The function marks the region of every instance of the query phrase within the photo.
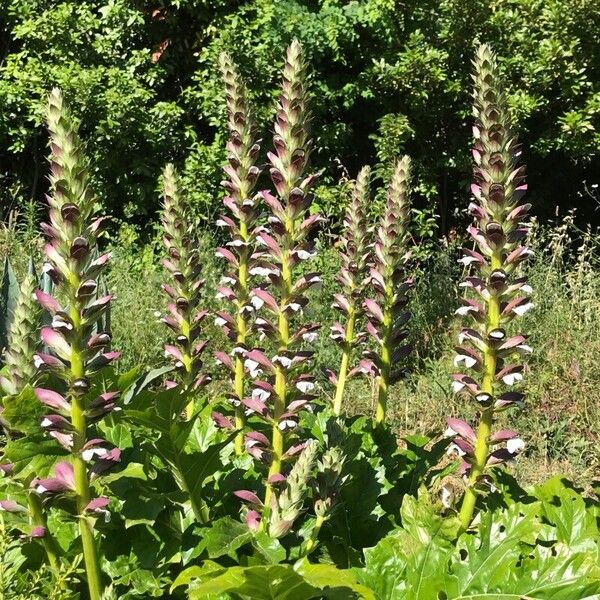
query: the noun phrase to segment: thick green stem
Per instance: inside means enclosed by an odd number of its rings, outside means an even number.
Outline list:
[[[308,556],[316,547],[321,528],[324,523],[326,519],[323,515],[317,516],[315,525],[311,533],[311,536],[307,542],[304,551],[304,556]]]
[[[178,483],[180,487],[188,496],[195,519],[201,524],[208,524],[210,517],[210,513],[207,504],[201,498],[197,498],[193,496],[187,483],[182,469],[177,466]]]
[[[463,530],[467,530],[472,520],[476,502],[476,493],[474,486],[485,470],[489,451],[489,441],[494,417],[493,406],[482,411],[478,428],[475,446],[474,459],[469,476],[468,485],[464,495],[459,516]],[[495,348],[487,346],[483,354],[483,375],[481,387],[482,392],[493,395],[497,363],[497,353]],[[499,327],[500,323],[500,300],[498,296],[491,296],[487,303],[487,333]],[[491,269],[499,269],[502,265],[500,253],[494,253],[491,260]]]
[[[73,428],[73,460],[76,500],[83,551],[84,560],[90,597],[90,600],[100,600],[102,596],[101,572],[98,553],[90,520],[84,514],[86,507],[91,500],[87,467],[81,455],[81,451],[87,437],[87,425],[83,397],[72,390],[70,394],[71,410],[71,421]],[[81,328],[80,313],[75,293],[73,293],[70,314],[75,334],[71,352],[71,381],[82,379],[85,375],[81,338],[79,332]],[[77,289],[79,282],[73,281],[73,290]]]
[[[237,342],[238,346],[245,347],[247,340],[247,326],[245,317],[242,311],[248,300],[248,249],[244,248],[240,253],[239,259],[238,276],[239,292],[237,322]],[[235,427],[237,432],[235,440],[235,451],[236,455],[242,455],[244,448],[244,429],[246,420],[243,403],[236,407],[235,418]],[[244,396],[245,390],[245,371],[243,357],[237,356],[235,362],[234,391],[240,402]],[[247,223],[243,218],[240,222],[240,236],[243,241],[247,243],[249,237]]]
[[[381,361],[380,372],[378,379],[378,384],[376,413],[375,418],[376,424],[379,428],[385,423],[389,390],[389,384],[391,369],[392,339],[392,299],[388,292],[384,308],[384,320],[382,326],[382,344],[380,356]]]
[[[45,534],[42,540],[43,545],[45,549],[47,557],[55,578],[59,579],[60,564],[59,555],[60,553],[58,545],[55,539],[48,530],[47,524],[40,497],[35,492],[31,491],[28,496],[28,504],[32,520],[33,527],[43,527],[45,530]]]
[[[354,341],[354,331],[356,316],[355,307],[351,307],[348,314],[348,318],[346,324],[344,342],[344,347],[339,370],[336,389],[333,406],[335,415],[339,416],[341,412],[341,408],[347,377],[348,368],[352,350],[352,345]]]
[[[276,369],[275,382],[275,397],[274,402],[271,447],[272,453],[271,462],[268,474],[268,479],[281,472],[281,464],[284,451],[284,444],[283,433],[279,426],[280,419],[286,409],[287,381],[286,372],[283,367],[278,365]],[[283,283],[283,291],[281,301],[281,306],[286,306],[292,286],[291,279],[291,271],[289,263],[289,253],[286,249],[283,253],[281,274]],[[287,350],[289,343],[289,320],[285,311],[281,310],[279,315],[278,324],[280,339],[280,352]],[[267,481],[264,504],[265,511],[260,526],[265,527],[268,520],[270,505],[274,490],[272,484]]]

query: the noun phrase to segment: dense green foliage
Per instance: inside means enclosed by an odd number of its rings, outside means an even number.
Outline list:
[[[462,209],[469,161],[469,63],[478,39],[492,43],[509,78],[509,102],[517,125],[527,146],[532,201],[542,213],[576,205],[593,218],[598,198],[593,174],[598,165],[600,94],[598,87],[600,63],[596,33],[600,26],[600,9],[594,0],[501,0],[491,3],[457,0],[396,2],[392,0],[252,1],[176,0],[152,3],[126,0],[7,0],[0,5],[0,138],[3,205],[22,209],[27,198],[41,199],[47,186],[42,168],[46,136],[42,126],[43,101],[54,84],[64,89],[82,123],[82,134],[88,141],[98,195],[114,215],[134,218],[140,224],[157,211],[156,187],[161,168],[169,159],[179,164],[198,213],[209,220],[218,209],[220,166],[224,157],[225,114],[217,58],[220,51],[228,49],[248,82],[263,133],[267,136],[274,103],[272,91],[281,62],[280,49],[295,36],[303,43],[313,68],[315,152],[313,165],[326,170],[317,190],[317,205],[328,214],[341,215],[339,192],[331,185],[348,173],[354,177],[360,165],[377,161],[385,172],[391,159],[405,152],[413,156],[418,184],[419,234],[428,235],[434,225],[447,234]],[[437,224],[426,219],[439,214]]]

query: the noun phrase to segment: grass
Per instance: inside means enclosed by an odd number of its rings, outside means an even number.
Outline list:
[[[519,431],[529,445],[526,454],[518,460],[517,475],[523,483],[538,483],[552,475],[565,475],[579,485],[586,486],[600,473],[600,351],[600,235],[578,230],[570,214],[556,227],[534,227],[531,244],[537,254],[528,268],[536,306],[522,321],[523,331],[530,333],[530,342],[535,350],[527,368],[526,387],[526,408],[505,417],[507,424]],[[446,415],[472,416],[473,407],[452,395],[450,386],[454,343],[460,323],[453,315],[457,302],[461,269],[456,262],[460,249],[453,245],[438,247],[415,274],[416,283],[411,304],[411,335],[415,350],[410,359],[410,376],[393,388],[389,403],[389,417],[399,436],[414,432],[441,432]],[[152,367],[163,365],[162,345],[167,333],[156,315],[165,311],[166,300],[159,287],[164,277],[160,261],[163,252],[157,235],[155,242],[142,244],[134,230],[124,226],[111,245],[114,257],[108,285],[116,297],[112,311],[113,347],[123,352],[120,367],[127,370],[137,364]],[[328,340],[328,326],[340,317],[330,306],[337,271],[336,252],[328,242],[323,242],[317,264],[309,267],[323,271],[323,288],[314,293],[308,317],[325,325],[316,347],[318,366],[337,369],[339,354],[335,345]],[[0,230],[0,253],[9,253],[21,273],[27,262],[23,248],[34,248],[39,260],[41,244],[25,232],[6,227]],[[206,304],[215,309],[214,289],[222,268],[214,256],[214,242],[205,235],[200,244],[206,279]],[[371,390],[368,381],[353,380],[348,389],[345,409],[351,413],[371,411]],[[210,321],[205,336],[215,341],[212,349],[218,349],[223,338]],[[323,394],[326,398],[331,390],[324,380]]]

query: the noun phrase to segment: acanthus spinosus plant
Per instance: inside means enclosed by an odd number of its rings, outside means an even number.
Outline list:
[[[110,254],[96,254],[97,242],[104,218],[96,215],[96,200],[90,187],[87,167],[73,117],[63,102],[62,94],[56,89],[50,94],[46,120],[50,134],[51,193],[48,197],[49,221],[42,226],[49,240],[44,249],[47,261],[44,268],[55,284],[56,297],[39,290],[35,293],[41,305],[52,317],[51,325],[41,329],[41,337],[49,352],[36,354],[35,361],[40,369],[51,372],[57,384],[55,389],[35,388],[36,397],[51,411],[43,418],[42,427],[70,453],[70,459],[55,464],[55,477],[33,480],[32,489],[45,499],[62,494],[74,495],[90,598],[96,600],[102,597],[102,584],[98,550],[94,532],[94,523],[97,516],[107,514],[108,497],[93,497],[91,483],[97,476],[120,460],[120,449],[93,435],[93,424],[114,409],[119,393],[108,391],[98,394],[92,384],[95,374],[118,358],[119,353],[105,351],[111,340],[111,332],[98,330],[97,325],[111,301],[110,294],[97,298],[98,278],[109,263]]]
[[[201,372],[203,364],[202,354],[206,347],[206,341],[200,339],[202,323],[209,312],[198,307],[204,282],[200,277],[200,267],[197,249],[193,247],[185,205],[180,195],[176,172],[172,164],[168,164],[163,171],[163,186],[164,194],[162,218],[164,234],[163,241],[169,256],[162,261],[172,280],[161,286],[169,298],[168,309],[169,313],[160,319],[175,333],[174,343],[165,344],[165,355],[172,360],[180,381],[166,381],[167,387],[174,388],[179,382],[183,387],[183,392],[191,395],[187,398],[186,413],[188,420],[192,417],[194,409],[192,392],[208,383],[210,379],[208,375]]]
[[[412,280],[406,277],[405,264],[408,254],[406,248],[409,212],[408,189],[410,178],[410,158],[405,156],[397,161],[388,189],[386,205],[377,228],[368,280],[375,293],[375,297],[364,300],[364,308],[368,318],[367,330],[376,342],[376,351],[366,353],[372,364],[371,369],[377,375],[376,424],[381,425],[385,422],[390,385],[399,380],[403,374],[403,369],[398,367],[398,362],[410,352],[410,345],[403,343],[408,334],[404,327],[411,315],[406,310],[408,299],[407,294],[412,285]]]
[[[229,301],[235,309],[234,314],[219,310],[216,321],[223,327],[228,339],[234,343],[233,357],[222,351],[215,352],[216,360],[227,367],[231,374],[231,387],[229,399],[235,407],[236,453],[241,454],[244,449],[245,406],[243,402],[247,392],[246,385],[245,355],[251,348],[253,319],[255,310],[250,297],[251,276],[262,272],[262,267],[255,265],[254,252],[258,197],[253,197],[253,191],[261,170],[255,165],[260,149],[253,116],[248,101],[246,89],[229,56],[224,52],[219,58],[224,81],[227,106],[229,135],[226,148],[228,165],[224,168],[227,179],[221,183],[227,191],[223,202],[231,216],[225,215],[217,219],[217,225],[227,228],[231,237],[226,246],[217,250],[217,255],[226,259],[228,265],[216,297]],[[231,421],[218,413],[213,413],[216,422],[226,427],[231,427]]]
[[[257,232],[257,242],[265,251],[255,253],[255,268],[266,276],[266,283],[253,289],[251,301],[255,308],[269,314],[255,318],[255,328],[275,347],[275,354],[269,357],[263,349],[255,348],[247,353],[245,364],[254,378],[261,377],[254,382],[251,396],[243,399],[245,406],[271,426],[271,439],[259,432],[248,432],[245,445],[251,454],[269,465],[261,522],[257,522],[258,516],[253,510],[248,515],[262,528],[273,525],[281,537],[293,523],[287,518],[283,528],[280,521],[271,524],[269,516],[281,514],[278,498],[285,499],[286,480],[284,463],[300,455],[302,463],[310,463],[311,450],[295,434],[299,421],[299,412],[313,401],[314,376],[309,370],[313,352],[304,347],[315,340],[318,324],[298,322],[308,301],[306,291],[321,281],[318,273],[297,274],[299,264],[315,256],[311,233],[322,218],[316,214],[309,216],[308,210],[311,202],[309,191],[317,176],[304,174],[312,144],[308,132],[310,117],[307,107],[306,68],[300,45],[295,41],[288,47],[284,69],[282,90],[277,106],[274,131],[274,152],[269,152],[270,174],[277,195],[262,191],[261,195],[271,211],[267,225]],[[303,473],[309,469],[299,469]]]
[[[337,280],[341,287],[341,292],[335,294],[333,306],[346,316],[345,324],[335,323],[331,328],[330,337],[341,346],[342,356],[338,374],[330,373],[329,378],[335,385],[335,393],[333,403],[334,415],[340,415],[347,380],[363,369],[364,360],[357,366],[351,369],[351,360],[356,346],[365,337],[358,329],[359,320],[362,314],[362,295],[368,256],[367,244],[368,238],[367,215],[367,207],[370,197],[369,191],[371,169],[367,166],[361,169],[352,189],[352,195],[343,222],[344,230],[341,240],[341,269]]]
[[[19,394],[27,384],[33,384],[37,371],[33,361],[34,355],[39,346],[39,335],[40,307],[36,300],[35,293],[37,286],[37,279],[34,271],[30,268],[22,281],[17,299],[13,317],[8,333],[7,347],[4,357],[7,375],[0,376],[0,384],[5,394],[10,396]]]
[[[455,364],[467,367],[471,373],[454,375],[455,391],[466,392],[477,403],[480,421],[476,430],[460,419],[449,419],[450,431],[456,435],[454,449],[462,458],[462,471],[468,481],[460,512],[460,519],[464,530],[471,525],[478,491],[489,489],[492,484],[488,468],[510,461],[523,449],[524,443],[513,430],[493,430],[496,413],[523,403],[523,393],[506,389],[522,379],[523,366],[513,359],[532,351],[524,335],[507,333],[507,328],[516,316],[520,316],[533,306],[529,298],[531,289],[521,271],[520,265],[532,252],[523,244],[529,228],[521,222],[531,206],[520,202],[526,190],[523,167],[518,165],[520,149],[509,127],[506,102],[495,56],[489,47],[485,45],[478,49],[475,61],[474,117],[474,182],[471,189],[476,200],[469,207],[478,224],[467,229],[477,246],[477,250],[466,249],[462,262],[473,267],[477,272],[466,278],[462,285],[473,293],[473,297],[466,297],[457,312],[472,320],[472,325],[461,330],[458,346]]]

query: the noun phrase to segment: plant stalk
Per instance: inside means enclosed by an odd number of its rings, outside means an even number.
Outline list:
[[[309,539],[306,544],[303,555],[306,557],[316,548],[320,531],[326,519],[325,515],[317,515],[315,525],[312,531]]]
[[[58,575],[60,569],[59,548],[55,539],[48,530],[47,523],[43,510],[40,497],[33,491],[28,494],[28,504],[32,520],[33,526],[44,527],[45,533],[42,542],[51,568],[56,579],[59,579]]]
[[[97,548],[95,542],[91,523],[84,513],[86,507],[90,501],[90,492],[88,475],[86,465],[81,455],[81,450],[87,436],[87,425],[83,397],[72,390],[70,394],[71,408],[71,422],[74,430],[73,435],[73,460],[76,500],[85,567],[86,571],[90,600],[101,600],[102,593],[101,573]],[[80,335],[81,325],[79,305],[75,292],[80,282],[73,280],[70,316],[73,323],[73,328],[76,335],[72,345],[71,356],[71,381],[83,378],[85,374]]]
[[[472,520],[476,502],[476,494],[474,486],[479,478],[483,473],[486,465],[489,449],[489,442],[494,416],[493,407],[488,407],[482,411],[476,437],[474,460],[470,473],[467,487],[463,499],[459,515],[462,530],[466,532]],[[481,390],[493,396],[494,385],[497,363],[497,351],[489,345],[483,353],[483,364],[484,372],[482,380]],[[493,294],[487,302],[487,329],[488,333],[498,327],[500,323],[500,299]],[[491,260],[491,269],[501,269],[502,261],[498,253],[493,253]]]
[[[345,330],[344,347],[338,375],[336,390],[334,400],[334,415],[339,417],[341,409],[347,377],[348,368],[352,350],[352,344],[354,340],[354,331],[356,316],[355,308],[351,307],[349,311]]]
[[[234,445],[236,455],[241,456],[244,450],[244,429],[246,420],[245,415],[244,406],[241,402],[245,392],[245,374],[244,361],[242,357],[238,355],[235,360],[234,391],[240,402],[235,411],[235,427],[237,432]],[[247,340],[247,325],[242,309],[247,302],[249,293],[248,288],[248,248],[243,248],[239,256],[238,279],[240,291],[239,292],[237,322],[237,345],[245,348]],[[244,242],[248,243],[248,228],[245,219],[240,219],[239,229],[241,238]]]
[[[272,451],[271,463],[268,473],[268,479],[281,472],[281,465],[284,448],[283,432],[279,427],[279,421],[286,407],[287,379],[285,369],[277,364],[275,379],[275,394],[273,414],[272,437],[271,441]],[[282,265],[281,273],[284,292],[281,299],[281,306],[287,305],[292,285],[292,275],[289,263],[289,250],[283,250]],[[279,313],[278,325],[280,340],[279,352],[287,350],[289,343],[289,320],[284,310]],[[267,481],[264,501],[265,515],[269,514],[271,500],[273,493],[273,485]],[[261,526],[265,526],[268,519],[264,517],[261,521]]]
[[[378,380],[377,402],[375,419],[377,427],[382,427],[385,423],[389,390],[389,384],[391,369],[392,321],[393,291],[387,290],[384,311],[384,320],[382,326],[382,345],[380,358],[381,360],[380,372]]]

